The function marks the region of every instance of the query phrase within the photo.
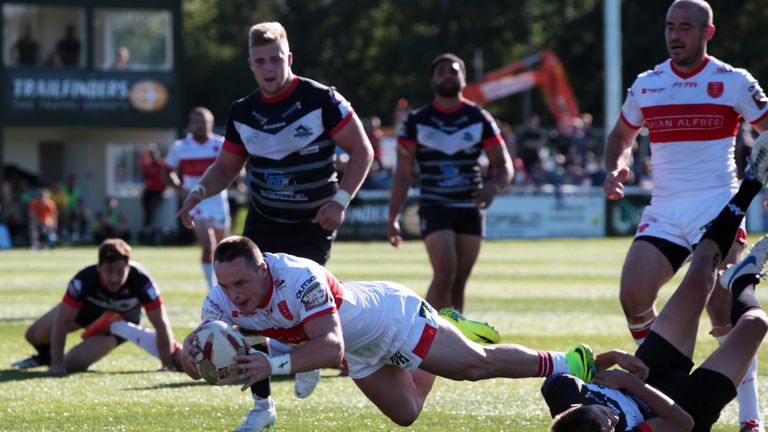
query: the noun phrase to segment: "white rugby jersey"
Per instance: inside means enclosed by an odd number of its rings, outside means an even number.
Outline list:
[[[746,70],[735,68],[709,55],[700,68],[686,75],[676,69],[670,59],[639,75],[629,90],[620,117],[628,126],[637,129],[645,125],[650,133],[654,187],[653,199],[678,197],[685,193],[714,189],[735,189],[737,185],[734,147],[740,116],[752,124],[762,121],[768,113],[768,100],[757,82]]]
[[[220,320],[240,327],[244,333],[260,334],[290,344],[299,344],[309,340],[304,328],[306,322],[320,316],[338,313],[342,328],[345,347],[345,356],[351,354],[358,358],[374,359],[391,354],[399,348],[404,341],[396,335],[406,334],[412,323],[404,313],[405,299],[419,298],[411,291],[401,285],[390,282],[355,282],[341,283],[323,267],[311,260],[280,253],[263,253],[272,279],[272,290],[253,314],[243,314],[229,299],[218,284],[214,287],[203,302],[202,320]]]
[[[164,161],[167,166],[182,173],[184,187],[190,191],[197,184],[209,166],[213,164],[223,147],[223,137],[215,134],[210,135],[208,140],[204,143],[200,143],[193,138],[191,134],[187,134],[184,138],[176,141],[170,148]]]

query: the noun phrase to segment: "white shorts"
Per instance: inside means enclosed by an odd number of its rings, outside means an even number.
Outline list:
[[[230,218],[228,202],[225,194],[219,194],[205,199],[189,212],[190,217],[194,220],[207,220],[211,221],[211,226],[216,229],[228,229],[230,225]]]
[[[418,368],[430,348],[438,329],[438,313],[422,298],[406,287],[392,282],[344,282],[344,301],[339,309],[339,313],[345,342],[345,349],[343,365],[347,368],[350,378],[359,379],[369,376],[386,365],[393,365],[410,371]]]
[[[664,239],[684,247],[690,250],[698,243],[709,225],[723,209],[733,195],[732,190],[722,190],[704,194],[700,194],[680,200],[657,200],[645,208],[635,234],[635,238],[642,236],[650,236]],[[745,220],[742,220],[740,229],[746,233]]]

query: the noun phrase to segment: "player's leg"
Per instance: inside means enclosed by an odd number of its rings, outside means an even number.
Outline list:
[[[61,305],[56,305],[51,309],[36,320],[25,332],[25,339],[36,349],[36,354],[24,359],[14,362],[12,366],[19,369],[23,369],[41,366],[50,364],[51,359],[50,352],[51,333],[56,316]],[[67,333],[75,330],[80,327],[74,323],[70,328],[66,329]]]
[[[452,299],[452,291],[456,278],[457,266],[456,235],[452,230],[442,229],[442,230],[431,232],[424,239],[424,241],[433,271],[433,277],[427,292],[426,300],[439,311],[441,308],[455,306],[451,303]]]
[[[366,378],[354,379],[355,383],[370,401],[374,403],[380,411],[398,425],[403,426],[409,426],[416,420],[423,408],[426,398],[430,392],[435,379],[435,375],[419,369],[409,372],[393,365],[386,365]]]
[[[215,278],[213,268],[213,251],[217,243],[211,218],[195,219],[195,224],[194,231],[197,241],[201,248],[201,265],[208,288],[211,289],[214,283]]]
[[[252,385],[250,389],[254,402],[254,407],[247,415],[245,419],[236,430],[236,432],[259,431],[274,424],[276,420],[276,410],[275,405],[271,397],[271,380],[267,378]],[[254,334],[243,334],[251,347],[268,355],[270,355],[266,338],[262,336]]]
[[[690,359],[692,357],[698,326],[698,321],[716,281],[716,273],[723,259],[729,252],[747,209],[752,200],[762,189],[763,182],[747,177],[742,182],[739,189],[709,226],[695,250],[690,266],[680,286],[674,293],[651,328]]]
[[[97,335],[87,339],[75,346],[65,355],[64,362],[65,369],[69,372],[85,371],[92,364],[102,358],[118,346],[118,342],[117,337],[106,335]]]
[[[591,350],[582,344],[567,353],[563,352],[534,350],[517,344],[502,344],[490,346],[482,346],[467,339],[457,329],[443,321],[440,324],[434,339],[420,366],[423,370],[448,379],[474,381],[498,377],[515,378],[544,377],[559,373],[569,373],[587,382],[591,380],[594,370],[594,362]]]
[[[655,307],[655,302],[660,288],[670,280],[688,253],[686,248],[656,237],[643,236],[633,241],[626,256],[621,275],[620,288],[620,299],[630,332],[637,345],[641,344],[658,314]]]
[[[456,233],[456,253],[457,257],[456,264],[456,270],[454,282],[451,292],[451,304],[460,311],[463,311],[465,300],[465,288],[470,275],[479,255],[482,241],[482,237],[475,235],[471,235]]]

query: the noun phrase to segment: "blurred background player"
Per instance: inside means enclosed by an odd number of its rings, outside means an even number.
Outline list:
[[[55,203],[50,199],[50,191],[46,188],[40,188],[28,203],[29,223],[30,249],[41,249],[40,239],[42,238],[44,247],[52,248],[56,245],[57,239],[58,213],[58,209]]]
[[[757,82],[746,70],[735,68],[707,54],[707,44],[715,34],[711,6],[702,0],[677,0],[667,11],[665,36],[669,60],[638,76],[629,91],[619,119],[607,139],[605,157],[606,178],[603,188],[608,199],[622,199],[623,185],[630,173],[628,158],[633,144],[643,124],[650,130],[653,182],[651,205],[645,209],[622,270],[620,298],[631,332],[637,343],[641,343],[657,316],[655,302],[659,289],[672,278],[699,241],[706,227],[738,187],[734,157],[734,145],[739,118],[743,117],[758,131],[768,130],[768,100]],[[707,308],[713,328],[712,333],[722,344],[730,329],[729,310],[730,297],[721,287],[715,287]],[[759,422],[755,361],[739,389],[740,423]],[[724,264],[735,262],[745,248],[746,232],[743,225]],[[714,118],[723,119],[719,123],[701,126]]]
[[[63,301],[34,322],[26,331],[25,337],[38,353],[12,365],[19,369],[48,366],[50,374],[63,374],[71,372],[83,371],[124,342],[123,338],[104,330],[114,315],[110,315],[100,320],[106,312],[113,312],[129,323],[139,324],[142,306],[156,331],[154,337],[144,343],[155,343],[157,356],[161,359],[163,370],[176,370],[178,365],[178,345],[174,343],[173,334],[159,290],[151,276],[140,264],[130,262],[132,250],[128,244],[120,239],[106,239],[98,249],[98,263],[81,269],[69,283]],[[97,325],[84,335],[83,340],[64,355],[67,334],[82,328],[87,328],[98,321]]]
[[[466,284],[479,253],[484,233],[484,212],[511,181],[513,170],[506,146],[493,118],[485,110],[463,98],[462,91],[466,85],[466,72],[464,62],[454,54],[446,53],[435,58],[430,67],[430,78],[435,97],[433,102],[413,112],[407,116],[398,134],[397,161],[395,176],[390,198],[387,232],[389,242],[397,248],[402,241],[398,219],[413,180],[414,162],[419,164],[419,212],[421,232],[433,270],[433,277],[425,299],[458,325],[466,335],[476,341],[498,342],[499,336],[494,330],[480,323],[464,320],[460,313],[464,308]],[[495,175],[484,183],[481,177],[479,158],[482,152],[486,154]]]
[[[188,195],[179,213],[185,226],[192,227],[194,219],[186,213],[203,199],[227,188],[249,161],[249,207],[243,234],[270,252],[283,252],[307,258],[324,265],[330,257],[331,245],[344,218],[346,208],[366,177],[373,158],[373,151],[361,124],[350,103],[333,88],[294,74],[291,69],[293,59],[285,29],[277,21],[255,24],[249,31],[249,64],[258,85],[258,90],[235,102],[229,112],[224,150]],[[275,421],[276,413],[270,394],[269,379],[252,386],[255,407],[238,430],[260,430]],[[343,179],[339,182],[334,164],[336,145],[350,154]],[[320,372],[310,372],[310,376],[297,376],[297,385],[306,377],[314,387]],[[257,344],[255,348],[268,351],[264,344]]]
[[[189,113],[189,132],[186,137],[177,141],[171,146],[165,159],[165,165],[169,168],[168,177],[170,184],[176,188],[187,204],[191,191],[207,190],[199,182],[206,171],[214,162],[222,150],[224,137],[213,133],[214,121],[213,115],[207,108],[197,107]],[[209,289],[216,283],[212,265],[212,256],[215,245],[228,234],[230,227],[230,217],[227,193],[227,188],[234,178],[234,176],[222,189],[203,194],[206,199],[198,199],[193,206],[182,205],[183,218],[190,218],[195,221],[193,228],[198,244],[202,247],[201,263],[206,282]],[[177,171],[181,173],[183,179],[179,179]]]

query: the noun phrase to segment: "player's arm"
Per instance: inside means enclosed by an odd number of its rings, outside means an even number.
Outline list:
[[[238,154],[223,150],[212,165],[208,167],[204,174],[198,183],[187,196],[183,203],[181,208],[177,214],[187,228],[191,228],[195,225],[189,216],[189,212],[200,202],[207,197],[217,194],[228,187],[239,174],[243,168],[248,158],[247,154]]]
[[[338,200],[331,201],[322,206],[313,220],[313,223],[317,223],[324,229],[328,231],[335,231],[343,222],[345,209],[351,199],[357,192],[365,180],[373,160],[373,148],[363,129],[362,125],[356,114],[352,113],[352,119],[332,136],[332,141],[349,154],[349,159],[344,170],[344,175],[339,185]]]
[[[607,174],[603,187],[604,193],[608,199],[619,199],[624,197],[624,182],[629,174],[628,162],[632,147],[639,132],[639,128],[634,128],[629,125],[620,117],[614,127],[608,135],[606,142],[604,161],[605,170]]]
[[[63,374],[67,373],[64,363],[64,350],[68,329],[74,327],[75,319],[79,310],[62,302],[59,306],[53,324],[51,336],[51,363],[49,367],[49,373],[54,374]]]
[[[655,416],[645,422],[654,432],[675,431],[691,431],[694,425],[693,420],[689,414],[672,400],[661,392],[646,384],[639,377],[624,371],[613,370],[600,372],[593,378],[593,383],[612,388],[625,390],[633,394],[646,403]]]
[[[606,370],[615,365],[619,366],[625,370],[637,376],[644,382],[647,378],[649,371],[648,366],[640,359],[622,350],[613,350],[599,354],[595,356],[595,365],[599,371]]]
[[[398,247],[402,241],[398,218],[404,204],[407,198],[409,190],[413,180],[413,167],[417,150],[416,145],[397,144],[397,162],[390,194],[388,218],[387,223],[387,236],[388,240],[393,246]]]
[[[156,342],[163,369],[169,371],[176,370],[172,358],[173,349],[172,344],[173,337],[172,328],[169,321],[166,310],[164,305],[160,304],[160,306],[146,311],[147,317],[155,329],[156,333]]]
[[[511,181],[514,171],[509,154],[503,142],[485,149],[490,165],[494,169],[495,173],[494,177],[485,182],[475,201],[476,205],[482,209],[489,207],[496,195],[502,192]]]

